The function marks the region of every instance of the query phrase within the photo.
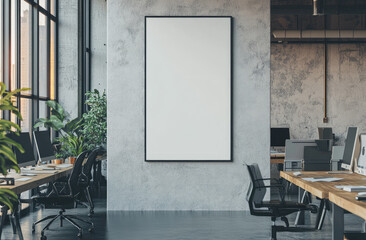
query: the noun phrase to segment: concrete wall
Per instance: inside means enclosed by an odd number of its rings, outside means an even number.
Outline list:
[[[271,49],[271,125],[275,127],[283,126],[290,127],[291,137],[299,139],[314,138],[318,138],[317,127],[332,127],[333,131],[340,140],[339,143],[343,141],[347,130],[347,126],[359,126],[362,132],[366,132],[366,44],[328,44],[328,91],[327,95],[328,99],[328,111],[329,123],[323,124],[323,105],[324,89],[323,85],[324,69],[324,44],[272,44]]]
[[[107,49],[106,45],[107,41],[107,4],[106,0],[90,0],[90,15],[91,27],[90,31],[91,43],[91,90],[97,89],[102,91],[107,88],[107,71],[106,73],[107,65]]]
[[[58,69],[59,79],[58,83],[59,85],[59,102],[70,114],[71,118],[77,117],[78,113],[78,0],[63,0],[59,2],[58,20],[59,18],[59,40],[58,44],[59,50],[58,49],[59,56],[58,63],[59,71]]]
[[[270,0],[187,0],[183,1],[161,0],[122,1],[116,0],[107,0],[107,58],[108,134],[108,185],[107,204],[108,210],[238,210],[247,209],[247,203],[245,199],[249,178],[243,163],[258,163],[265,176],[269,176],[270,77]],[[229,15],[234,17],[233,76],[233,98],[234,136],[233,149],[234,161],[230,163],[144,163],[144,19],[145,15],[182,15],[186,16],[203,15]]]

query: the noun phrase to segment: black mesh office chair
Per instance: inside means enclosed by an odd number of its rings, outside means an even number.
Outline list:
[[[270,180],[274,180],[268,178],[264,179],[261,174],[260,170],[257,164],[247,165],[247,166],[251,181],[248,191],[247,198],[251,215],[260,216],[266,216],[271,217],[272,223],[273,221],[271,239],[276,240],[277,232],[282,232],[286,231],[291,232],[296,232],[315,231],[315,228],[310,228],[290,227],[289,222],[286,216],[292,213],[297,212],[301,210],[309,210],[313,213],[317,213],[317,207],[314,205],[308,205],[296,202],[290,202],[284,200],[284,187],[278,181],[276,185],[265,185],[263,181]],[[278,188],[280,195],[280,199],[278,200],[264,201],[264,196],[265,198],[267,188]],[[285,226],[279,226],[275,225],[276,218],[280,218],[285,224]]]
[[[82,204],[88,208],[89,210],[89,216],[92,216],[94,213],[94,205],[93,200],[90,194],[90,187],[92,183],[92,179],[93,177],[91,173],[97,156],[99,152],[99,149],[95,149],[89,154],[86,162],[83,166],[82,171],[79,178],[79,185],[84,189],[83,191],[84,195],[80,195],[80,197],[77,201]],[[87,202],[88,203],[85,203],[83,197],[84,197]]]
[[[74,208],[75,204],[75,199],[82,193],[83,189],[78,183],[82,168],[82,164],[85,158],[87,152],[83,152],[78,156],[76,160],[72,171],[68,180],[69,194],[60,194],[55,188],[52,195],[44,196],[37,196],[33,197],[36,203],[44,205],[46,209],[60,209],[59,214],[55,215],[48,216],[32,224],[32,231],[35,232],[35,225],[46,220],[51,219],[47,224],[41,231],[41,240],[46,240],[47,238],[44,234],[44,232],[55,220],[60,219],[60,225],[62,226],[63,220],[66,220],[79,230],[77,237],[82,237],[82,228],[74,221],[77,220],[86,223],[90,225],[89,231],[93,231],[94,225],[92,222],[85,220],[73,215],[64,215],[65,209],[70,209]]]

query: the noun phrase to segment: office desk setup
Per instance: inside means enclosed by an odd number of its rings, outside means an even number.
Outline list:
[[[29,175],[33,173],[36,175],[34,176],[22,176],[21,174],[13,173],[9,173],[8,177],[11,177],[15,179],[15,185],[1,185],[0,183],[0,188],[12,190],[15,194],[19,195],[23,192],[36,188],[41,185],[58,180],[62,177],[66,176],[71,173],[73,166],[68,166],[70,167],[65,167],[54,170],[53,171],[49,170],[44,170],[42,174],[42,168],[36,168],[34,171],[30,170],[25,171]],[[19,212],[18,206],[15,206],[14,211],[14,217],[16,222],[14,223],[19,237],[19,239],[23,239],[19,221]],[[7,216],[7,211],[9,210],[7,206],[3,206],[1,209],[2,214],[1,218],[0,227],[0,240],[1,238],[2,229],[3,227],[6,214]]]
[[[355,173],[344,173],[330,174],[326,171],[306,172],[308,171],[300,172],[300,175],[294,175],[294,172],[286,172],[282,171],[279,175],[283,178],[302,189],[321,199],[325,199],[329,200],[332,206],[332,240],[344,240],[344,219],[343,215],[345,210],[357,215],[366,220],[366,202],[356,200],[355,197],[358,194],[354,192],[347,192],[336,187],[337,186],[349,185],[354,186],[366,185],[366,177]],[[315,182],[304,180],[304,178],[321,178],[319,177],[330,178],[341,178],[340,180],[332,182]]]

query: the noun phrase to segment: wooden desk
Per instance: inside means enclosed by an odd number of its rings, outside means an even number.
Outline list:
[[[329,199],[332,203],[332,226],[333,224],[332,230],[333,240],[343,240],[344,232],[344,210],[348,211],[366,220],[366,201],[359,201],[355,199],[357,192],[336,191],[338,192],[329,192]]]
[[[14,177],[15,179],[15,185],[0,185],[0,188],[9,189],[19,196],[21,193],[35,188],[39,186],[47,183],[52,182],[71,173],[73,167],[66,168],[60,169],[55,173],[36,173],[36,176],[21,176],[20,174],[12,173],[9,174],[8,177]],[[19,216],[19,212],[17,209],[18,206],[13,206],[15,207],[14,212],[17,230],[19,237],[19,239],[23,240],[22,232],[20,227]],[[2,216],[1,215],[0,229],[0,240],[1,238],[2,228],[3,228],[5,217],[7,214],[8,208],[5,206],[1,208]],[[27,181],[17,181],[16,179],[23,178],[26,177],[30,177],[31,179]]]
[[[281,171],[280,176],[288,181],[310,193],[322,199],[329,199],[329,193],[337,191],[344,191],[336,188],[335,185],[366,185],[366,177],[358,174],[328,174],[327,171],[303,171],[301,175],[297,176],[293,175],[294,172],[287,172]],[[334,182],[311,182],[301,179],[307,177],[331,177],[342,178],[344,179]]]
[[[33,189],[41,185],[54,181],[71,173],[72,167],[67,167],[69,168],[58,169],[56,173],[36,173],[36,176],[20,176],[20,174],[11,173],[7,176],[10,177],[14,177],[15,179],[15,185],[1,185],[0,183],[0,188],[3,188],[12,190],[15,194],[19,194],[26,191]],[[31,179],[27,181],[16,181],[16,179],[22,178],[26,177],[29,177],[33,179]]]
[[[284,164],[285,153],[277,153],[275,154],[271,154],[270,157],[270,162],[274,164]]]
[[[356,193],[349,193],[335,187],[337,185],[366,185],[366,177],[358,174],[329,174],[323,171],[315,172],[305,171],[299,176],[293,175],[293,172],[280,172],[281,177],[318,197],[322,199],[328,199],[332,204],[332,219],[333,217],[332,226],[333,240],[343,240],[344,232],[344,209],[365,219],[366,219],[366,202],[362,202],[355,200]],[[332,177],[343,178],[342,180],[331,182],[311,182],[303,180],[304,177]]]

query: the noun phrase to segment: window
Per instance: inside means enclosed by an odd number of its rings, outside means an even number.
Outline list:
[[[31,90],[22,92],[14,99],[23,117],[22,122],[9,114],[5,112],[1,112],[1,117],[18,123],[24,132],[31,131],[33,125],[38,118],[43,117],[47,117],[51,114],[45,104],[46,100],[57,100],[57,57],[56,53],[57,45],[57,8],[58,0],[2,0],[0,3],[0,80],[6,84],[9,90],[20,88],[31,88]]]

